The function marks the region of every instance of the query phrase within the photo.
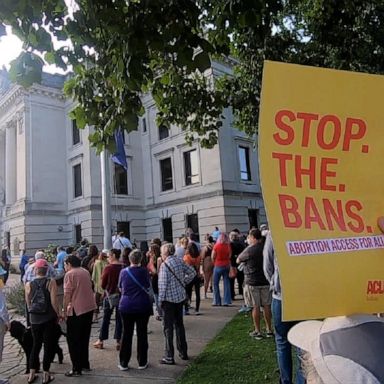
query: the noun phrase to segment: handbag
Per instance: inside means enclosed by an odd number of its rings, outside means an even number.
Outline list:
[[[109,294],[106,290],[106,294],[109,305],[111,309],[117,307],[118,307],[120,300],[120,293]]]
[[[146,292],[149,297],[151,302],[154,302],[154,293],[153,289],[151,285],[147,288],[146,288],[141,284],[138,281],[134,276],[128,266],[127,271],[128,274],[132,279],[142,290]]]
[[[237,268],[232,266],[230,266],[229,274],[229,278],[233,278],[232,279],[236,278],[237,274]]]

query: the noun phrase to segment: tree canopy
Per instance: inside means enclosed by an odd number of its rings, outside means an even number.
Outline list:
[[[40,80],[44,60],[64,69],[71,65],[73,73],[65,85],[65,93],[79,102],[72,114],[80,128],[88,124],[96,127],[89,140],[99,149],[111,143],[114,131],[120,127],[128,131],[136,129],[139,117],[144,111],[140,96],[146,92],[151,92],[158,108],[158,124],[176,124],[185,130],[187,142],[198,136],[203,146],[209,147],[216,144],[223,108],[231,106],[235,115],[235,125],[250,135],[257,132],[259,100],[264,59],[375,73],[384,73],[384,35],[381,28],[384,18],[384,1],[346,0],[205,0],[79,0],[70,2],[62,0],[2,0],[0,6],[0,36],[5,33],[5,25],[12,25],[12,31],[24,41],[23,52],[12,64],[10,72],[13,79],[26,87]],[[229,56],[233,58],[233,74],[216,79],[215,84],[207,73],[211,66],[211,60],[221,60]]]

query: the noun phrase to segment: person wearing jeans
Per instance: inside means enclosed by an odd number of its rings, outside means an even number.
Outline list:
[[[297,323],[293,322],[286,322],[282,321],[282,292],[279,275],[279,271],[276,257],[273,246],[272,238],[270,232],[268,232],[266,238],[263,253],[263,267],[265,276],[270,283],[273,298],[272,299],[272,314],[275,331],[275,338],[278,364],[280,373],[280,384],[293,384],[293,373],[292,346],[288,340],[288,331]],[[303,376],[300,361],[298,361],[296,375],[296,384],[303,384],[306,382]],[[297,349],[297,355],[301,352]]]
[[[118,307],[111,307],[109,302],[108,297],[105,297],[103,301],[103,316],[102,323],[99,334],[99,341],[108,340],[109,336],[109,327],[112,314],[115,309],[117,314],[115,314],[116,320],[115,324],[114,337],[118,346],[121,338],[122,332],[122,322],[120,313]]]
[[[108,296],[119,293],[118,285],[120,273],[124,266],[120,262],[120,255],[121,253],[119,249],[110,249],[108,256],[108,265],[103,270],[101,278],[101,288],[105,290],[105,296],[103,302],[103,316],[102,323],[99,334],[99,339],[92,345],[96,348],[103,349],[103,341],[108,339],[110,321],[114,309],[116,309],[115,331],[114,336],[116,343],[116,350],[120,350],[121,343],[122,325],[121,318],[118,307],[111,307]]]
[[[288,331],[298,322],[286,322],[282,321],[282,305],[281,300],[274,298],[272,300],[272,314],[274,321],[276,346],[278,363],[280,371],[280,384],[289,384],[293,383],[292,376],[293,378],[292,349],[293,347],[288,340]],[[304,384],[305,380],[301,371],[300,362],[298,358],[297,365],[298,369],[296,373],[296,384]],[[299,349],[297,349],[297,359],[300,353]]]
[[[221,277],[223,277],[224,289],[224,298],[223,296],[224,303],[224,307],[231,304],[230,282],[229,275],[230,266],[220,267],[215,266],[213,272],[213,306],[221,306],[222,304],[221,296],[220,291],[219,284]]]
[[[230,284],[229,273],[230,267],[230,263],[232,252],[229,239],[227,233],[221,233],[216,243],[213,248],[212,255],[212,259],[214,264],[213,277],[213,306],[221,306],[222,304],[219,286],[220,279],[223,277],[224,287],[224,306],[228,306],[232,303],[231,298]]]

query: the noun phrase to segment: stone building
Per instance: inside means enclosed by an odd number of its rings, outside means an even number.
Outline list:
[[[100,246],[103,239],[102,226],[100,160],[87,140],[90,129],[78,130],[75,123],[67,116],[74,106],[73,101],[65,98],[62,91],[64,76],[44,74],[42,83],[26,89],[8,82],[7,75],[3,70],[0,77],[0,231],[1,243],[10,246],[13,255],[17,255],[20,249],[26,249],[28,253],[51,244],[67,245],[76,243],[83,237]],[[151,96],[145,96],[144,103],[146,112],[141,120],[137,131],[125,135],[125,148],[128,166],[127,172],[110,161],[112,217],[113,230],[123,230],[137,243],[157,237],[175,241],[189,226],[202,237],[217,226],[223,231],[228,231],[236,227],[242,232],[266,220],[260,188],[257,151],[253,147],[253,141],[232,127],[232,114],[230,109],[224,111],[225,117],[217,145],[211,150],[201,148],[196,140],[191,147],[185,144],[183,132],[176,125],[170,128],[158,127],[155,122],[156,109]],[[211,75],[218,75],[229,70],[224,64],[215,63],[211,71]]]

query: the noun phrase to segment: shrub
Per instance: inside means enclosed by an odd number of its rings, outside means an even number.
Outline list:
[[[11,286],[7,287],[6,288],[6,299],[9,306],[11,308],[15,309],[15,312],[20,315],[25,315],[25,295],[24,286],[22,283],[18,283]]]

